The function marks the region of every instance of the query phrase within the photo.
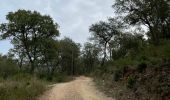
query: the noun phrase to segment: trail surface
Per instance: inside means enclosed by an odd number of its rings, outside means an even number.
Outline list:
[[[114,100],[114,99],[106,97],[106,96],[97,90],[91,78],[85,77],[82,76],[77,78],[73,81],[66,83],[57,84],[53,85],[53,88],[45,93],[44,95],[39,98],[39,100]]]

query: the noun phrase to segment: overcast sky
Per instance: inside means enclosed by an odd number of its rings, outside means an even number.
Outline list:
[[[54,20],[54,21],[58,23],[60,27],[60,31],[61,35],[60,37],[65,37],[63,36],[69,37],[75,41],[75,42],[83,44],[83,43],[87,41],[89,36],[90,36],[89,30],[88,30],[90,25],[100,20],[105,20],[109,17],[114,15],[111,6],[112,5],[114,0],[2,0],[0,4],[0,23],[5,22],[6,22],[5,16],[6,16],[8,12],[15,11],[19,10],[17,9],[35,10],[41,13],[42,14],[46,14],[51,16]],[[5,54],[7,53],[10,48],[12,48],[12,46],[9,41],[0,41],[0,53]]]

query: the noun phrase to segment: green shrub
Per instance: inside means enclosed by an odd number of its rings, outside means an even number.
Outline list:
[[[147,68],[147,64],[143,62],[141,63],[137,66],[137,71],[141,73]]]
[[[113,62],[113,63],[116,67],[121,68],[125,66],[132,66],[137,65],[138,62],[137,61],[130,58],[122,58],[120,59]]]
[[[129,76],[127,80],[127,88],[128,88],[132,89],[134,86],[136,82],[136,80],[133,76]]]
[[[35,76],[28,74],[30,73],[25,73],[19,72],[21,73],[18,73],[8,78],[9,80],[16,81],[26,81],[30,80]]]
[[[69,75],[63,74],[59,73],[61,74],[57,74],[53,76],[53,82],[67,82],[73,79],[72,78],[72,77],[67,76]]]
[[[13,60],[5,58],[4,56],[4,58],[0,56],[0,76],[1,76],[5,79],[6,79],[10,76],[14,75],[18,72],[18,68],[16,64]]]
[[[122,70],[121,69],[117,69],[114,73],[113,79],[115,80],[113,81],[119,81],[122,76]]]
[[[170,83],[168,82],[164,82],[160,84],[160,89],[162,93],[166,94],[170,94]]]
[[[170,58],[170,42],[165,42],[165,44],[161,46],[160,47],[159,49],[161,57],[164,59],[165,59],[169,60]]]

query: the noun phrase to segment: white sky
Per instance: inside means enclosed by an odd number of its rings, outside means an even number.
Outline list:
[[[111,6],[112,6],[114,0],[1,0],[0,5],[0,23],[4,22],[6,21],[5,16],[9,13],[7,12],[16,11],[19,9],[34,10],[35,10],[41,13],[42,14],[46,14],[51,16],[60,26],[60,30],[61,36],[59,37],[65,37],[63,36],[69,37],[74,40],[74,41],[82,44],[87,41],[89,36],[90,36],[89,30],[88,30],[90,25],[100,20],[105,20],[109,17],[113,16],[114,14],[113,10]],[[10,48],[12,48],[12,46],[9,41],[0,41],[0,53],[5,54],[7,53]]]

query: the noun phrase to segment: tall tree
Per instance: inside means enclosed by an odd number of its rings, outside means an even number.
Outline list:
[[[41,65],[40,69],[43,65],[43,69],[47,72],[47,74],[50,79],[53,75],[55,71],[59,71],[60,56],[59,53],[60,55],[59,48],[59,42],[56,40],[50,39],[46,39],[42,41],[42,45],[40,50],[41,54],[40,58],[39,62],[40,60],[40,67]]]
[[[108,23],[106,22],[101,21],[97,23],[92,25],[89,30],[90,30],[90,33],[91,31],[93,36],[92,38],[93,40],[97,40],[97,42],[103,46],[103,58],[101,64],[101,66],[105,66],[104,65],[106,59],[107,53],[107,48],[109,41],[111,41],[114,35],[116,35],[120,32],[118,32],[116,26],[113,24],[109,22]]]
[[[76,66],[77,68],[76,64],[80,54],[80,48],[79,44],[75,43],[74,41],[69,38],[65,38],[61,40],[60,41],[60,54],[61,60],[60,64],[62,68],[62,71],[65,72],[70,75],[75,75],[76,73]]]
[[[169,37],[168,20],[170,16],[169,15],[169,7],[168,0],[116,0],[114,5],[113,6],[116,10],[117,13],[124,17],[125,22],[126,22],[132,25],[143,25],[147,26],[149,30],[148,35],[152,40],[154,44],[159,44],[159,41],[161,37],[165,38]]]
[[[19,46],[23,48],[23,52],[29,60],[29,61],[31,65],[31,70],[29,71],[33,72],[37,64],[36,63],[39,57],[39,49],[42,45],[41,46],[43,40],[49,39],[53,39],[57,36],[59,35],[58,26],[58,24],[54,23],[51,17],[46,15],[42,15],[39,13],[35,11],[34,12],[23,10],[19,10],[15,12],[9,12],[9,13],[6,17],[6,18],[8,22],[6,23],[1,24],[0,29],[3,34],[1,35],[3,39],[10,38],[15,47],[18,49],[20,49],[15,46]]]
[[[85,67],[84,70],[85,68],[85,72],[95,71],[94,70],[95,65],[94,67],[95,64],[96,66],[99,60],[99,54],[101,50],[101,48],[100,48],[95,44],[93,44],[88,42],[84,44],[84,47],[82,51],[82,56]]]

